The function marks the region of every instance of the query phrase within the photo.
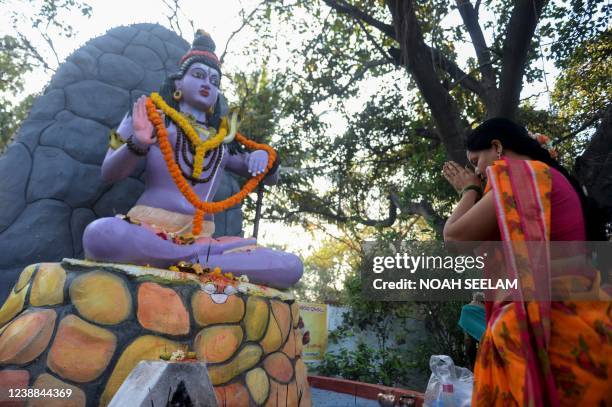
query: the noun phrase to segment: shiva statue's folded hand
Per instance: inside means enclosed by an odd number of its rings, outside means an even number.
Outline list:
[[[248,172],[254,176],[258,175],[264,171],[268,163],[268,153],[263,150],[256,150],[250,154],[248,161]]]

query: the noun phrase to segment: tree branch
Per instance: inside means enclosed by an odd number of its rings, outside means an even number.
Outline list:
[[[492,65],[491,56],[479,23],[478,13],[469,0],[456,0],[457,6],[474,46],[482,75],[483,83],[487,93],[487,98],[493,98],[496,88],[496,79],[494,70]]]
[[[440,81],[431,57],[430,47],[425,44],[421,30],[414,7],[413,0],[387,0],[387,4],[392,14],[397,38],[401,51],[401,61],[408,69],[415,81],[422,95],[430,109],[448,156],[453,160],[462,163],[466,162],[463,139],[464,128],[458,106],[448,91]]]
[[[529,48],[538,22],[547,0],[517,0],[508,24],[503,47],[502,70],[500,78],[499,93],[497,97],[498,103],[494,111],[489,112],[489,116],[500,116],[513,118],[517,112]]]
[[[443,227],[444,229],[445,219],[435,212],[432,206],[429,202],[423,200],[417,203],[413,202],[403,207],[400,205],[400,201],[397,193],[392,191],[390,194],[390,198],[393,204],[399,209],[402,214],[414,215],[418,215],[424,218],[429,223],[430,223],[438,235],[442,237]]]
[[[49,46],[49,47],[54,55],[56,62],[58,68],[61,62],[58,54],[53,43],[52,39],[46,34],[39,29],[37,27],[37,29],[42,37]]]
[[[343,0],[323,0],[328,6],[341,13],[349,15],[362,21],[376,28],[390,37],[395,39],[395,30],[393,26],[378,20],[355,6],[349,4]]]
[[[595,211],[594,215],[602,215],[601,222],[606,223],[612,222],[612,108],[612,102],[601,113],[601,120],[596,129],[583,154],[576,158],[574,169],[577,178],[583,186],[587,189],[589,197],[593,199],[604,212],[599,214]]]
[[[230,43],[236,34],[237,34],[248,24],[251,19],[259,9],[260,7],[268,2],[267,0],[264,0],[258,4],[251,12],[247,17],[243,19],[241,26],[236,30],[231,33],[226,43],[223,51],[220,57],[221,65],[223,62],[226,54]]]
[[[604,117],[604,111],[596,113],[590,117],[577,128],[569,133],[562,136],[552,141],[553,145],[557,145],[565,141],[574,137],[579,133],[585,130],[590,127]]]
[[[316,102],[319,102],[329,97],[334,96],[340,96],[354,83],[363,77],[370,69],[378,66],[382,66],[391,63],[391,61],[387,59],[378,59],[380,60],[369,61],[364,64],[361,68],[357,70],[347,83],[346,85],[340,87],[333,85],[331,90],[325,95],[315,99]]]
[[[305,201],[301,201],[299,204],[299,211],[318,215],[330,220],[341,223],[354,222],[367,226],[380,227],[389,227],[393,225],[397,218],[397,208],[390,196],[389,210],[389,214],[387,218],[382,220],[378,220],[372,219],[358,215],[347,216],[341,211],[334,212],[329,209],[331,205],[325,202],[315,195],[311,193],[300,192],[307,195],[311,202]]]
[[[420,127],[422,128],[418,128],[414,129],[415,135],[428,139],[434,140],[439,142],[440,138],[440,135],[434,130],[430,128]]]
[[[170,26],[178,35],[182,37],[183,33],[178,20],[178,12],[179,6],[177,0],[174,0],[174,5],[170,4],[170,2],[166,0],[161,0],[168,9],[170,13],[169,15],[166,15]]]
[[[45,70],[48,70],[54,72],[57,71],[49,65],[46,60],[37,50],[27,38],[21,32],[17,32],[17,34],[24,47],[32,58],[33,58],[39,62]]]
[[[436,48],[430,47],[425,44],[435,61],[439,61],[437,65],[451,76],[455,81],[453,86],[458,84],[479,96],[484,96],[485,90],[481,82],[473,78],[470,74],[465,72],[457,65],[446,57],[443,53]]]
[[[361,19],[357,19],[357,22],[368,38],[379,52],[380,52],[383,57],[388,57],[392,62],[396,62],[393,56],[388,52],[384,50],[380,44],[376,41],[367,29],[365,25]]]
[[[182,8],[180,4],[180,0],[172,0],[172,5],[170,0],[162,0],[162,2],[167,8],[170,14],[166,15],[171,29],[172,29],[183,38],[183,31],[180,22],[180,18],[179,14],[185,17],[192,31],[192,35],[195,35],[196,30],[194,21],[186,15]]]

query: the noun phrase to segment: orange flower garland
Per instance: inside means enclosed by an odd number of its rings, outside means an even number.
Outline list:
[[[146,103],[148,118],[155,127],[159,145],[169,171],[176,185],[183,195],[195,208],[195,214],[193,220],[192,234],[196,236],[200,234],[202,230],[202,222],[204,217],[204,213],[218,213],[236,205],[242,201],[248,194],[252,192],[266,175],[272,167],[276,159],[276,151],[271,147],[265,144],[257,143],[247,138],[238,132],[235,139],[246,147],[251,150],[261,149],[268,153],[268,163],[264,172],[249,179],[238,193],[224,200],[217,202],[211,202],[201,201],[181,173],[179,166],[174,160],[172,147],[168,138],[168,132],[159,113],[151,98],[147,98]]]
[[[228,132],[227,118],[224,117],[221,121],[218,134],[214,128],[207,131],[209,138],[205,141],[201,140],[199,134],[193,127],[185,116],[168,105],[158,93],[153,92],[150,97],[153,103],[181,129],[182,129],[194,146],[196,153],[194,157],[194,161],[192,177],[197,178],[201,175],[204,156],[208,151],[217,147],[223,142]]]

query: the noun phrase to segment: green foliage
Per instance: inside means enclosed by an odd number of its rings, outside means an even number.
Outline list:
[[[579,1],[562,1],[552,2],[549,8],[548,18],[543,22],[541,30],[546,35],[555,39],[550,46],[550,52],[556,66],[561,69],[567,68],[575,63],[575,54],[585,53],[584,45],[609,30],[609,23],[612,16],[612,6],[608,0],[581,0]]]
[[[9,2],[5,0],[0,0],[0,4],[7,5],[5,12],[9,17],[18,46],[24,55],[24,61],[30,65],[42,68],[47,71],[55,71],[59,65],[62,58],[56,48],[57,39],[68,39],[74,36],[75,30],[70,21],[75,19],[79,15],[85,18],[91,18],[92,8],[86,2],[78,0],[22,0],[14,2]]]
[[[304,259],[304,273],[301,280],[294,289],[294,293],[299,300],[304,301],[317,302],[329,304],[337,304],[343,302],[344,298],[342,285],[349,274],[355,269],[358,258],[353,250],[344,242],[330,239],[323,242],[320,248]]]
[[[34,7],[38,6],[38,9],[33,20],[31,21],[33,28],[45,27],[45,29],[49,29],[49,27],[55,27],[62,30],[62,35],[68,38],[72,37],[75,32],[73,27],[61,20],[60,12],[68,10],[76,11],[87,17],[90,17],[92,9],[87,3],[76,0],[51,0],[35,1],[29,0],[30,5]]]
[[[414,237],[425,235],[440,238],[441,226],[455,203],[455,193],[441,176],[440,168],[448,156],[438,127],[432,117],[428,103],[420,92],[409,70],[397,60],[399,44],[384,32],[349,13],[340,12],[327,5],[335,3],[358,8],[380,23],[392,26],[392,17],[385,2],[347,1],[314,1],[289,1],[269,3],[248,23],[263,33],[251,48],[265,55],[272,75],[282,77],[284,81],[277,81],[279,116],[284,124],[276,129],[275,145],[282,153],[284,165],[295,170],[283,174],[284,182],[266,213],[269,218],[294,223],[330,223],[347,230],[355,238],[362,237],[366,226],[376,225],[376,220],[385,220],[389,213],[388,194],[396,191],[401,210],[392,232]],[[579,6],[558,1],[544,7],[543,20],[529,46],[524,81],[537,82],[543,80],[541,50],[546,58],[567,59],[567,55],[545,45],[552,38],[568,47],[571,39],[584,38],[600,30],[600,1]],[[445,58],[459,65],[458,47],[471,39],[463,23],[448,25],[449,17],[457,12],[455,3],[440,0],[431,2],[414,2],[416,15],[426,45],[438,49]],[[492,67],[498,82],[502,66],[509,21],[517,2],[488,0],[480,3],[480,23],[488,38]],[[442,69],[436,69],[439,80],[457,104],[462,121],[467,129],[487,118],[487,109],[482,98],[466,88]],[[533,114],[536,109],[527,102],[522,106],[521,117],[538,118],[525,124],[554,138],[565,138],[575,127],[565,123],[567,116],[550,111]],[[560,144],[562,154],[571,162],[582,144],[573,138]],[[479,62],[470,56],[462,68],[476,79],[481,79]],[[588,21],[587,28],[565,21],[566,16],[587,13],[579,19]],[[293,39],[280,48],[276,39],[284,37]],[[384,233],[381,222],[371,234]],[[399,224],[413,227],[411,231],[399,231]],[[605,95],[592,96],[601,102]],[[562,27],[558,33],[550,27]]]
[[[23,91],[23,76],[32,69],[32,66],[27,60],[25,53],[21,48],[17,39],[11,36],[7,35],[0,39],[0,152],[14,135],[20,123],[25,117],[34,98],[34,95],[28,96],[22,100],[16,101],[14,95]]]
[[[456,202],[456,194],[441,175],[440,169],[448,157],[439,129],[411,73],[399,58],[399,43],[373,25],[329,7],[330,2],[357,7],[382,24],[394,24],[385,1],[271,1],[248,22],[261,34],[246,53],[267,63],[269,82],[274,84],[277,120],[272,143],[281,153],[284,168],[281,185],[266,193],[264,218],[322,230],[358,243],[366,238],[391,240],[441,238],[441,228]],[[601,1],[579,2],[554,1],[547,4],[528,49],[524,82],[542,82],[543,58],[560,66],[573,66],[577,68],[562,71],[553,95],[553,108],[546,110],[528,100],[522,101],[517,118],[531,130],[550,135],[560,153],[561,161],[569,169],[588,141],[590,133],[597,121],[589,121],[609,99],[609,50],[600,44],[609,37],[603,35],[601,23],[609,13]],[[471,39],[466,27],[457,17],[456,3],[441,1],[413,2],[424,41],[477,80],[483,80],[478,60],[473,56],[464,56]],[[487,40],[497,85],[500,80],[510,17],[518,3],[510,0],[486,0],[480,3],[480,22]],[[483,121],[488,113],[483,99],[438,67],[435,74],[454,100],[466,129]],[[338,294],[330,282],[332,273],[307,261],[302,294],[306,298],[337,302]],[[395,219],[390,214],[388,195],[394,191],[400,209]],[[596,38],[600,53],[592,52]],[[444,341],[455,352],[449,341],[440,338],[440,349]],[[568,65],[571,55],[577,61]]]
[[[319,374],[342,377],[348,379],[394,386],[405,386],[414,383],[414,376],[419,374],[424,378],[430,373],[429,362],[430,356],[436,354],[449,355],[458,366],[466,366],[466,361],[463,343],[464,335],[458,324],[462,303],[456,302],[396,302],[374,301],[361,295],[361,279],[354,275],[347,279],[345,284],[346,302],[350,310],[344,314],[344,322],[338,329],[330,334],[330,342],[340,343],[347,338],[359,338],[372,333],[377,339],[377,347],[370,347],[359,339],[355,350],[344,348],[335,353],[327,353],[324,360],[317,368]],[[420,322],[415,330],[415,319]]]
[[[32,65],[28,62],[25,54],[18,41],[14,36],[6,35],[0,39],[0,93],[5,94],[13,94],[23,90],[22,75],[32,70]]]
[[[394,349],[390,350],[375,349],[368,346],[364,342],[359,342],[355,350],[341,349],[340,352],[333,354],[328,353],[320,365],[317,366],[317,373],[326,376],[339,376],[345,379],[358,381],[368,383],[381,384],[387,386],[400,386],[404,384],[403,379],[407,377],[412,373],[409,364],[403,359],[402,354]]]
[[[429,359],[431,355],[442,354],[450,356],[457,366],[464,366],[468,365],[464,345],[464,333],[458,324],[462,306],[466,304],[456,301],[449,301],[445,302],[423,302],[418,304],[419,310],[423,317],[425,328],[428,336],[422,340],[417,342],[408,352],[408,358],[413,361],[415,367],[422,372],[430,372]]]
[[[256,141],[267,143],[277,150],[283,167],[292,167],[294,162],[299,160],[299,156],[302,152],[299,146],[299,140],[292,135],[295,133],[283,126],[290,104],[295,101],[282,98],[287,86],[287,79],[282,72],[270,72],[265,63],[261,64],[262,55],[258,55],[253,61],[259,61],[260,65],[254,70],[244,70],[226,73],[230,84],[226,92],[231,104],[240,108],[242,116],[240,131]],[[291,204],[285,195],[285,187],[301,185],[304,176],[300,173],[283,173],[281,187],[266,188],[264,196],[263,219],[290,221],[287,215]],[[247,198],[244,202],[243,210],[247,219],[253,220],[255,212],[255,200]]]
[[[54,71],[60,63],[60,58],[55,47],[55,41],[60,38],[71,38],[75,32],[73,26],[68,22],[67,17],[74,18],[70,13],[76,11],[86,18],[91,16],[91,7],[84,2],[76,0],[24,0],[13,2],[0,0],[5,15],[9,17],[11,24],[11,35],[6,35],[0,38],[0,152],[14,135],[23,120],[27,115],[36,95],[23,95],[24,87],[24,82],[28,73],[36,69],[43,69],[47,71]]]
[[[575,50],[569,59],[565,63],[564,69],[554,85],[553,100],[563,121],[567,122],[575,128],[603,112],[612,99],[612,28],[597,34],[594,38],[584,41]]]
[[[240,108],[242,119],[240,125],[240,131],[246,134],[251,138],[259,142],[269,143],[273,134],[277,131],[279,116],[279,91],[281,76],[279,75],[270,78],[268,71],[264,63],[260,69],[252,72],[243,72],[231,73],[227,75],[232,84],[232,89],[237,101],[235,105]]]
[[[429,107],[410,72],[397,58],[399,44],[378,29],[352,16],[335,11],[322,1],[268,2],[264,11],[250,22],[262,34],[252,49],[265,54],[270,67],[269,75],[283,78],[276,83],[279,123],[272,141],[282,153],[284,165],[293,170],[283,174],[283,185],[269,198],[266,215],[271,219],[302,223],[307,228],[333,229],[349,241],[441,238],[439,224],[450,213],[457,196],[439,173],[443,162],[448,159],[438,127],[432,117]],[[466,366],[463,346],[464,334],[457,325],[462,303],[389,303],[362,298],[360,279],[354,273],[346,277],[342,302],[351,308],[342,327],[334,336],[339,339],[372,333],[378,342],[374,349],[362,344],[352,351],[346,349],[326,357],[319,372],[358,380],[389,384],[405,382],[408,370],[417,368],[428,373],[431,354],[449,354],[458,366]],[[471,40],[464,24],[442,25],[456,11],[454,3],[441,1],[415,2],[417,18],[426,44],[439,50],[449,60],[458,64],[459,43]],[[342,256],[341,251],[327,248],[305,260],[306,272],[300,294],[309,299],[336,301],[338,292],[329,290]],[[493,33],[489,46],[492,66],[498,82],[503,60],[508,23],[516,2],[488,0],[481,3],[493,18],[480,21],[486,33]],[[482,98],[465,88],[442,69],[436,69],[437,77],[456,102],[466,129],[487,118],[487,108]],[[574,128],[555,112],[539,109],[527,101],[521,106],[519,118],[530,130],[548,134],[555,140],[570,134]],[[552,53],[545,43],[555,35],[545,24],[538,29],[529,46],[524,82],[542,81],[541,49],[545,58],[566,59],[568,54]],[[383,24],[392,24],[392,18],[384,2],[355,1],[338,2],[355,6]],[[375,220],[385,220],[389,215],[387,195],[396,190],[401,211],[391,227]],[[554,5],[544,10],[545,23],[560,22],[571,13],[567,7],[562,10]],[[580,150],[575,138],[559,143],[565,161],[569,164]],[[478,61],[472,57],[461,67],[477,79],[481,79]],[[411,322],[420,319],[426,333],[419,341],[411,337]],[[567,27],[566,33],[575,39],[584,36],[575,25]],[[278,48],[278,38],[292,38]],[[399,338],[390,337],[391,330],[402,333]]]
[[[0,103],[0,151],[3,151],[6,146],[14,136],[20,124],[26,117],[33,102],[36,95],[29,95],[19,103],[13,104],[9,101],[5,100]]]

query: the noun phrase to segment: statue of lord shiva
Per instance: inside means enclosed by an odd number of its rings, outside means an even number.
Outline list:
[[[130,176],[141,160],[145,160],[145,189],[133,208],[125,215],[97,219],[86,227],[83,237],[83,245],[86,259],[97,261],[134,264],[165,268],[185,262],[211,269],[220,268],[223,273],[231,273],[236,276],[246,275],[249,281],[279,288],[288,288],[299,280],[303,271],[303,264],[296,255],[257,246],[255,238],[228,237],[213,238],[214,228],[213,214],[235,206],[261,183],[271,185],[277,183],[279,160],[275,151],[267,145],[255,143],[237,132],[237,112],[222,112],[222,96],[219,90],[221,75],[220,63],[215,53],[215,45],[210,35],[199,30],[191,48],[182,58],[178,71],[166,79],[159,93],[140,97],[111,136],[111,145],[102,164],[102,178],[107,182],[116,182]],[[220,169],[226,169],[248,179],[238,194],[219,202],[211,202],[221,182]]]

